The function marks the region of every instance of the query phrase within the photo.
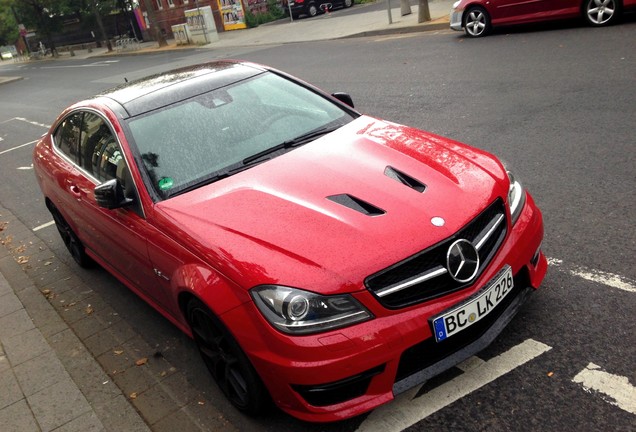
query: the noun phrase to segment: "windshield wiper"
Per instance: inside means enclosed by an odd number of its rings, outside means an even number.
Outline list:
[[[309,142],[319,137],[334,131],[342,126],[339,124],[335,126],[327,126],[312,130],[293,139],[285,141],[277,145],[257,153],[242,160],[243,165],[250,165],[254,162],[258,161],[264,157],[274,153],[280,150],[295,147]]]
[[[295,147],[309,142],[321,136],[334,131],[342,126],[341,124],[322,127],[301,135],[293,139],[281,143],[275,146],[255,154],[227,167],[211,176],[207,177],[201,181],[195,183],[184,187],[169,195],[171,197],[176,196],[215,182],[247,169],[254,165],[266,161],[263,158],[280,150]]]

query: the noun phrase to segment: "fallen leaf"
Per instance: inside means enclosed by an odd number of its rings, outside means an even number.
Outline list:
[[[130,394],[129,397],[131,399],[135,399],[137,398],[137,394],[138,393],[134,392]]]
[[[554,372],[549,372],[547,375],[548,377],[552,377],[554,374]]]
[[[45,289],[41,291],[43,295],[47,296],[52,292],[48,289]]]
[[[91,315],[94,311],[94,309],[90,304],[86,307],[85,312],[87,315]]]
[[[146,357],[140,359],[135,362],[136,365],[139,366],[145,365],[148,362],[148,358],[144,358]]]
[[[167,374],[167,372],[166,371],[162,371],[160,374],[161,377],[165,377]]]
[[[18,264],[24,264],[28,263],[29,259],[29,257],[25,256],[19,256],[17,260]]]
[[[44,266],[48,266],[52,264],[52,262],[50,261],[48,261],[44,263]]]
[[[198,401],[198,405],[203,405],[206,403],[203,401]]]
[[[15,249],[14,252],[17,253],[22,253],[26,250],[26,246],[25,245],[21,245]]]
[[[120,355],[124,353],[124,351],[122,350],[115,350],[114,353],[116,355]]]

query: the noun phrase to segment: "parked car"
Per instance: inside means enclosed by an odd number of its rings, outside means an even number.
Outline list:
[[[127,84],[66,108],[36,145],[33,156],[35,172],[47,206],[72,257],[83,267],[95,260],[187,334],[193,337],[207,366],[223,392],[239,410],[258,414],[271,398],[284,411],[306,421],[333,421],[364,413],[480,351],[498,335],[546,275],[547,261],[541,250],[543,227],[541,212],[508,167],[488,153],[430,133],[363,115],[354,110],[351,97],[341,92],[330,95],[281,71],[250,63],[221,61],[171,71]]]
[[[516,0],[459,0],[454,3],[451,11],[450,26],[453,30],[461,31],[463,29],[466,35],[470,37],[481,37],[487,35],[493,27],[562,19],[578,18],[583,17],[590,26],[602,26],[611,24],[617,20],[624,9],[636,6],[636,0],[538,0],[534,1]]]
[[[295,19],[302,15],[313,17],[320,13],[336,8],[348,8],[354,5],[354,0],[334,0],[330,1],[322,0],[289,0],[289,6],[288,4],[288,0],[282,0],[282,7],[286,15],[289,16],[290,10],[293,18]]]

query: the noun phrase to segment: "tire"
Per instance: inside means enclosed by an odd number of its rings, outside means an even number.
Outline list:
[[[84,246],[60,213],[51,203],[49,210],[52,215],[59,233],[67,249],[76,263],[81,267],[86,268],[91,268],[94,262],[86,253]]]
[[[488,13],[483,7],[475,6],[470,8],[465,12],[464,23],[464,30],[466,35],[473,38],[485,36],[491,31],[491,21]]]
[[[344,0],[343,6],[344,8],[348,8],[354,5],[354,0]]]
[[[199,299],[191,299],[187,306],[186,316],[199,351],[205,364],[219,387],[231,403],[239,410],[250,415],[257,415],[263,412],[268,405],[269,395],[253,366],[231,334],[214,314]]]
[[[318,13],[319,11],[315,4],[316,3],[310,3],[307,9],[307,15],[310,17],[315,17]]]
[[[597,27],[612,24],[620,14],[620,4],[618,0],[584,0],[583,14],[588,24]]]

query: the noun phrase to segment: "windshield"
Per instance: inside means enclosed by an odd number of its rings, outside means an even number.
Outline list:
[[[257,76],[133,118],[128,123],[135,143],[153,187],[163,199],[217,180],[274,157],[295,146],[304,144],[353,120],[351,115],[327,99],[293,82],[268,72]]]

